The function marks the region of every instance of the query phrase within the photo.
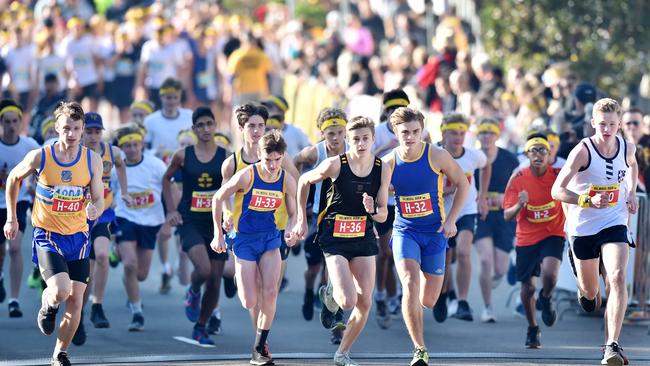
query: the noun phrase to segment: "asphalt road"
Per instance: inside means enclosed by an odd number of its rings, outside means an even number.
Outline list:
[[[145,330],[139,334],[126,331],[132,316],[126,306],[126,295],[121,283],[122,267],[111,269],[104,308],[111,325],[110,329],[93,329],[86,314],[87,343],[81,347],[71,346],[69,353],[74,364],[125,365],[147,363],[155,365],[247,365],[254,336],[248,314],[241,306],[237,298],[227,299],[222,294],[221,309],[223,321],[223,332],[213,337],[216,347],[201,347],[185,342],[191,337],[192,325],[185,317],[183,307],[184,290],[175,279],[172,291],[166,295],[159,295],[160,267],[156,256],[149,278],[141,285],[144,305]],[[601,357],[600,345],[604,344],[601,318],[581,316],[569,307],[573,302],[572,295],[567,295],[569,300],[560,305],[560,309],[567,309],[558,323],[552,329],[542,325],[542,349],[528,350],[524,348],[526,325],[524,320],[513,315],[513,305],[505,307],[511,288],[505,281],[494,292],[494,305],[498,320],[494,325],[478,322],[482,306],[475,272],[471,290],[470,303],[474,309],[475,322],[450,319],[441,324],[435,322],[429,310],[425,314],[425,338],[429,349],[432,365],[598,365]],[[278,312],[268,340],[277,365],[330,365],[336,346],[330,345],[328,332],[320,326],[317,313],[311,322],[304,321],[301,312],[305,262],[302,252],[298,257],[290,256],[288,270],[289,285],[278,300]],[[25,286],[20,295],[21,306],[25,316],[20,319],[9,319],[5,301],[0,308],[0,365],[48,365],[55,339],[41,335],[35,321],[40,302],[37,291]],[[365,329],[352,350],[351,357],[364,365],[408,365],[412,352],[412,346],[402,319],[396,318],[388,330],[379,329],[373,313]],[[647,325],[625,325],[621,337],[621,344],[633,365],[650,364],[650,337],[647,333]],[[30,235],[24,238],[25,277],[29,271]],[[5,286],[8,285],[8,263],[5,259]]]

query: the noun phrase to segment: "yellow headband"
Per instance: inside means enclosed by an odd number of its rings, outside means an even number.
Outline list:
[[[558,144],[560,143],[560,139],[558,135],[554,134],[549,134],[547,135],[547,139],[550,143],[551,142]]]
[[[288,109],[288,105],[279,98],[275,96],[271,95],[268,99],[273,102],[276,106],[284,112],[286,112]]]
[[[225,146],[229,146],[230,145],[230,141],[226,136],[220,135],[215,135],[214,138],[215,142],[219,144],[221,144]]]
[[[48,119],[44,121],[41,127],[41,136],[43,137],[47,134],[47,130],[54,127],[55,124],[55,120],[53,119]]]
[[[153,113],[153,108],[148,104],[144,102],[135,102],[129,107],[132,109],[139,109],[143,110],[149,114]]]
[[[477,131],[479,134],[482,133],[493,133],[499,135],[501,131],[499,127],[499,126],[496,125],[492,123],[484,123],[479,125]]]
[[[179,91],[177,88],[173,87],[167,87],[165,88],[161,88],[159,91],[159,95],[162,96],[178,92]]]
[[[1,111],[0,109],[0,117],[1,117],[6,113],[13,112],[17,114],[19,116],[17,117],[22,117],[22,112],[19,107],[12,105],[4,107]]]
[[[179,140],[184,137],[187,136],[191,138],[194,144],[195,144],[198,142],[198,138],[194,132],[192,131],[182,131],[178,136],[178,140]]]
[[[405,107],[409,105],[409,101],[403,98],[399,98],[395,99],[391,99],[385,102],[384,104],[384,108],[387,108],[395,106],[401,106]]]
[[[84,23],[84,21],[80,18],[76,17],[72,17],[67,23],[67,27],[70,28],[74,27],[78,25],[83,25]]]
[[[266,121],[266,126],[267,128],[276,129],[280,129],[282,125],[282,122],[279,120],[275,118],[268,118]]]
[[[455,122],[451,123],[446,123],[441,125],[441,130],[442,132],[450,130],[463,131],[467,131],[468,129],[468,124],[467,124],[460,122]]]
[[[137,133],[130,133],[119,138],[118,141],[118,145],[120,146],[126,143],[139,141],[143,141],[143,137],[141,134]]]
[[[550,151],[550,146],[549,142],[545,139],[540,137],[535,137],[533,138],[528,140],[525,145],[524,151],[527,152],[535,145],[543,145],[546,149]]]
[[[323,131],[328,128],[334,126],[341,126],[346,127],[347,123],[344,119],[340,118],[333,118],[327,120],[323,122],[320,129]]]

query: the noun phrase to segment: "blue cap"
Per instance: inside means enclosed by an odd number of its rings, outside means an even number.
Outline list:
[[[594,86],[586,83],[582,83],[577,85],[574,91],[574,95],[578,101],[580,101],[582,104],[593,103],[596,101],[597,91]]]
[[[93,112],[89,112],[85,114],[84,120],[85,124],[85,128],[97,128],[104,129],[102,118],[98,113]]]

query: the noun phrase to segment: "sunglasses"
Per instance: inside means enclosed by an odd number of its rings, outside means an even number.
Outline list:
[[[639,121],[633,120],[634,121],[629,121],[625,123],[626,126],[630,126],[630,125],[638,127],[640,123]]]
[[[543,156],[547,155],[549,152],[546,148],[542,147],[538,148],[530,148],[527,153],[531,153]]]

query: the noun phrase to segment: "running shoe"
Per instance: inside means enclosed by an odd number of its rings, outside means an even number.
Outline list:
[[[481,317],[481,321],[485,323],[494,323],[496,322],[496,318],[494,314],[494,312],[490,304],[489,306],[484,307]]]
[[[133,316],[132,321],[129,325],[128,327],[128,331],[132,332],[141,331],[144,329],[144,318],[142,313],[134,313]]]
[[[550,327],[554,325],[556,321],[557,317],[557,313],[554,305],[552,301],[552,295],[547,298],[542,296],[542,290],[540,289],[537,300],[536,301],[536,305],[537,309],[541,308],[542,314],[542,320],[546,326]]]
[[[4,278],[3,276],[0,276],[0,303],[4,302],[4,301],[6,297],[6,290],[5,290],[3,282]]]
[[[302,308],[302,312],[303,316],[306,321],[310,321],[313,319],[314,309],[314,295],[313,290],[309,289],[305,291]]]
[[[541,332],[538,326],[534,326],[536,327],[528,327],[526,339],[525,346],[530,349],[536,349],[541,347],[541,343],[540,340],[541,336]]]
[[[415,349],[413,357],[410,363],[410,366],[428,366],[429,355],[427,350],[426,347],[425,347],[420,346]]]
[[[274,365],[274,361],[273,361],[271,353],[270,354],[268,343],[266,343],[260,353],[255,347],[252,352],[252,356],[249,364],[256,365]]]
[[[522,303],[520,302],[518,302],[514,310],[513,309],[513,314],[518,317],[523,319],[527,319],[526,318],[525,310]]]
[[[224,287],[224,291],[227,298],[233,298],[237,293],[237,288],[236,283],[234,277],[231,277],[223,276]]]
[[[332,282],[328,282],[326,286],[321,286],[319,289],[319,298],[322,304],[324,304],[332,313],[336,312],[339,308],[339,306],[336,302],[333,297],[333,287],[331,283]]]
[[[333,323],[330,329],[335,330],[340,330],[342,331],[346,329],[346,323],[344,319],[344,314],[343,309],[339,308],[335,314],[334,315]]]
[[[435,320],[439,323],[441,323],[445,321],[448,315],[447,298],[447,294],[445,293],[440,295],[436,303],[433,308],[433,315]]]
[[[455,298],[453,298],[449,297],[449,301],[448,306],[447,313],[453,315],[447,315],[449,316],[454,317],[458,310],[458,300]]]
[[[334,362],[336,366],[359,366],[359,364],[358,364],[350,358],[348,353],[342,353],[337,351],[334,356]]]
[[[283,277],[280,284],[279,291],[279,292],[283,292],[286,288],[288,286],[289,280],[285,277]]]
[[[330,340],[333,345],[339,345],[341,342],[343,337],[343,333],[344,331],[339,329],[335,329],[331,331],[331,335]]]
[[[473,318],[472,311],[467,301],[463,300],[459,300],[461,301],[458,301],[458,308],[455,317],[458,319],[466,321],[473,321]]]
[[[327,329],[331,329],[334,322],[334,317],[335,313],[328,308],[325,304],[326,291],[326,286],[322,285],[319,289],[318,296],[322,304],[320,315],[320,320],[323,327]]]
[[[392,297],[388,302],[388,307],[391,317],[395,318],[399,318],[401,315],[401,299],[398,297]]]
[[[391,323],[391,319],[386,300],[375,300],[377,306],[376,319],[378,324],[381,329],[388,329]]]
[[[168,294],[171,289],[171,280],[173,275],[169,273],[163,272],[161,276],[161,285],[159,289],[159,293],[162,294]]]
[[[493,276],[492,279],[492,289],[496,289],[501,283],[503,279],[503,276]]]
[[[506,277],[507,277],[507,281],[510,286],[515,286],[517,281],[516,266],[514,261],[511,257],[510,263],[509,261],[509,266]]]
[[[90,319],[93,324],[95,328],[109,328],[110,324],[104,313],[103,308],[101,303],[95,303],[97,304],[92,304],[91,308],[91,312]]]
[[[43,334],[47,335],[51,335],[55,329],[56,316],[58,312],[58,307],[49,307],[46,302],[45,298],[46,292],[43,292],[42,297],[42,305],[38,312],[37,319],[37,323],[39,328]]]
[[[22,311],[21,311],[19,302],[16,300],[11,300],[8,304],[9,317],[12,318],[21,318],[23,315]]]
[[[112,249],[114,248],[111,248],[109,255],[109,264],[112,268],[116,268],[119,264],[121,260],[121,259],[117,253],[117,252]]]
[[[190,287],[186,292],[184,307],[185,307],[185,312],[186,316],[190,322],[194,323],[198,320],[200,309],[200,302],[201,294],[200,290],[195,293]]]
[[[83,309],[81,312],[79,323],[74,335],[72,339],[72,343],[77,346],[81,346],[86,343],[87,336],[84,325],[83,318]]]
[[[594,312],[594,311],[599,309],[601,305],[602,300],[600,296],[600,289],[598,292],[595,299],[591,300],[590,300],[583,296],[580,290],[578,288],[577,293],[577,295],[578,301],[580,305],[585,312]]]
[[[624,350],[622,348],[619,344],[618,349],[619,352],[618,352],[623,359],[623,365],[629,365],[629,359],[624,355],[622,351]],[[606,345],[604,345],[602,346],[603,358],[606,350]]]
[[[192,339],[196,340],[199,344],[208,345],[214,345],[215,343],[209,336],[205,326],[203,325],[199,325],[198,323],[194,326],[192,334]]]
[[[71,366],[71,363],[68,358],[66,352],[59,352],[56,357],[51,359],[51,366]]]
[[[213,313],[208,320],[208,322],[206,328],[208,334],[214,334],[212,335],[220,334],[221,332],[221,322],[220,313]]]
[[[618,366],[623,366],[625,363],[624,357],[622,355],[622,349],[617,342],[611,342],[613,343],[603,346],[605,347],[602,360],[601,361],[601,365]]]
[[[38,268],[34,268],[31,274],[28,276],[27,281],[28,288],[37,289],[41,287],[41,278],[40,273]]]

